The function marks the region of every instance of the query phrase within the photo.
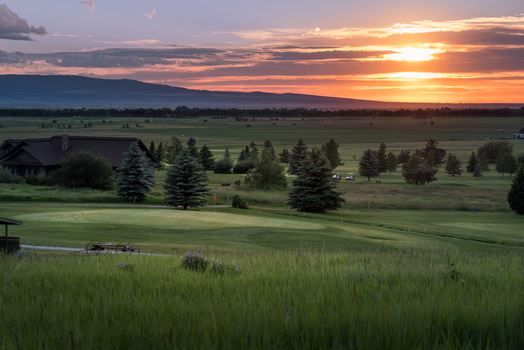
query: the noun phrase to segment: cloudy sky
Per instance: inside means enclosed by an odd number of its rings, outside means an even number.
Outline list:
[[[0,0],[0,74],[75,74],[108,78],[128,78],[199,89],[249,91],[290,92],[392,101],[443,102],[524,102],[524,0],[361,0],[196,0],[190,1],[150,0]]]

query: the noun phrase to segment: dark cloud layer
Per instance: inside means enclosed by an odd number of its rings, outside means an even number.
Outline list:
[[[43,35],[47,33],[45,27],[36,27],[31,25],[25,20],[21,18],[15,13],[8,8],[5,4],[0,4],[0,39],[13,40],[32,40],[30,36],[32,34]]]

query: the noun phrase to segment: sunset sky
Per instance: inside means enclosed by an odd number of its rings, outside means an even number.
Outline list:
[[[325,0],[321,1],[303,0],[195,0],[191,1],[147,0],[0,0],[0,74],[74,74],[107,78],[126,78],[198,89],[249,91],[292,92],[375,100],[417,102],[524,102],[524,0],[448,0],[432,1],[410,0]]]

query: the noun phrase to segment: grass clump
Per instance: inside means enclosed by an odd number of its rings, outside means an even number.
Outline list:
[[[208,260],[202,252],[195,252],[189,251],[184,254],[182,261],[182,267],[185,269],[200,272],[204,272],[207,268],[209,264]]]

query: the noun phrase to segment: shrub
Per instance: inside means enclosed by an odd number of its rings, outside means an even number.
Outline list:
[[[87,188],[105,190],[109,190],[113,188],[114,173],[108,159],[94,155],[86,151],[81,151],[68,156],[60,163],[60,167],[55,173],[55,178],[58,184],[65,187],[78,188]]]
[[[231,204],[233,208],[242,209],[248,209],[248,207],[245,201],[237,195],[234,195],[232,199],[232,200]]]
[[[35,186],[50,186],[54,185],[54,182],[52,178],[48,177],[43,174],[38,174],[40,175],[36,175],[30,176],[25,178],[25,182],[30,185]]]
[[[208,262],[203,253],[199,252],[193,252],[189,251],[184,254],[182,262],[182,268],[194,271],[203,272],[207,269],[209,263]]]
[[[4,169],[0,168],[0,183],[19,183],[23,181],[21,178],[13,175],[6,169]]]

